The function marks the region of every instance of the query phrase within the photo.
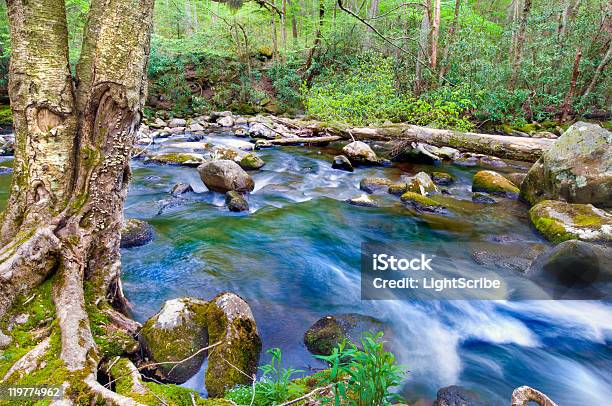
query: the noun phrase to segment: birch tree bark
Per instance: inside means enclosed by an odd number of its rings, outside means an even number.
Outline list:
[[[119,277],[121,268],[119,246],[124,202],[130,177],[129,158],[135,132],[139,123],[146,93],[146,70],[152,21],[153,0],[92,0],[84,34],[81,57],[73,78],[68,65],[68,38],[64,0],[8,0],[8,13],[13,47],[9,76],[9,94],[13,110],[16,145],[11,193],[0,229],[0,318],[4,317],[20,295],[29,295],[44,279],[53,278],[53,300],[61,344],[58,356],[71,378],[69,393],[101,398],[113,404],[136,404],[105,388],[95,380],[100,357],[90,326],[88,307],[93,306],[112,311],[111,305],[124,303]],[[89,286],[87,303],[85,297],[85,285]],[[77,390],[78,381],[86,386]]]

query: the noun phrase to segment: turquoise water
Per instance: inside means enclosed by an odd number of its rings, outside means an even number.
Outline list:
[[[142,322],[159,310],[165,300],[181,296],[196,296],[208,299],[227,289],[241,295],[252,307],[265,348],[281,347],[285,364],[303,370],[323,368],[303,346],[303,333],[322,315],[353,312],[374,316],[384,322],[390,347],[409,371],[402,393],[411,401],[431,401],[440,387],[457,383],[480,393],[487,405],[508,404],[513,388],[527,384],[542,390],[561,405],[606,405],[612,396],[612,306],[601,302],[523,301],[360,301],[359,277],[361,242],[462,242],[511,240],[542,249],[548,245],[530,227],[526,207],[516,201],[501,199],[496,205],[480,205],[470,202],[471,175],[478,169],[447,165],[434,169],[451,172],[458,180],[448,191],[460,201],[458,212],[451,216],[417,216],[403,208],[396,196],[380,195],[380,208],[365,208],[348,205],[344,200],[361,194],[357,184],[365,176],[382,176],[393,179],[422,170],[431,172],[434,167],[405,164],[387,168],[366,168],[350,173],[330,169],[335,147],[323,149],[294,147],[261,151],[266,166],[254,174],[256,189],[249,199],[252,212],[236,214],[225,210],[223,195],[207,192],[194,168],[149,165],[133,161],[134,177],[126,205],[126,216],[145,219],[155,227],[156,238],[146,246],[123,251],[124,289],[134,308],[134,316]],[[172,200],[167,191],[177,182],[190,182],[197,192]],[[210,136],[209,142],[238,146],[242,142],[232,137]],[[204,384],[201,374],[186,384],[203,392]],[[504,171],[525,170],[527,166],[512,162]],[[6,188],[6,176],[0,176],[0,201]]]

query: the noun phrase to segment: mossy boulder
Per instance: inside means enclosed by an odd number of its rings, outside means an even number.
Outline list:
[[[586,241],[601,241],[608,242],[612,241],[612,214],[588,204],[573,204],[560,201],[545,200],[532,207],[529,212],[530,218],[535,227],[546,239],[557,243],[568,240],[576,239]]]
[[[240,193],[236,191],[228,191],[225,196],[225,203],[229,210],[233,212],[241,212],[249,210],[249,206],[247,201],[244,196]]]
[[[475,174],[473,179],[472,190],[474,192],[482,192],[500,196],[509,197],[513,198],[517,197],[520,191],[515,185],[499,173],[492,171],[486,170],[484,171],[480,171]]]
[[[560,137],[553,144],[531,168],[521,186],[521,198],[533,205],[543,200],[563,200],[570,203],[591,204],[600,207],[612,207],[612,132],[594,124],[579,122],[573,125]]]
[[[372,177],[363,178],[360,182],[360,189],[370,194],[383,191],[387,191],[389,187],[393,184],[390,180],[385,178]]]
[[[406,191],[420,194],[424,196],[434,193],[438,191],[438,189],[435,184],[431,178],[426,172],[420,172],[406,180]]]
[[[612,299],[612,293],[604,286],[612,280],[612,247],[608,247],[578,240],[569,240],[561,243],[539,255],[531,264],[527,274],[529,278],[535,281],[548,292],[550,293],[553,299],[589,299],[608,300]]]
[[[463,387],[455,385],[444,387],[438,390],[434,406],[484,406],[485,404],[475,392],[470,391]]]
[[[402,202],[404,202],[407,206],[411,207],[417,211],[422,212],[428,212],[439,213],[443,212],[447,209],[444,205],[418,193],[410,192],[405,192],[401,197]]]
[[[388,188],[388,193],[394,195],[400,196],[407,191],[407,187],[406,183],[399,183],[397,184],[391,184]]]
[[[200,165],[197,169],[201,179],[208,189],[212,191],[224,193],[232,190],[244,193],[248,193],[254,189],[254,182],[251,176],[242,169],[236,162],[229,160],[216,160]]]
[[[260,157],[254,154],[246,154],[239,162],[240,167],[241,167],[245,170],[257,170],[263,167],[265,163]]]
[[[375,334],[383,330],[383,323],[372,317],[354,313],[351,313],[334,316],[325,316],[314,323],[306,332],[304,336],[304,342],[308,350],[315,355],[329,355],[336,346],[345,339],[359,345],[361,337],[366,333]]]
[[[152,363],[160,363],[153,368],[147,369],[146,373],[164,382],[177,383],[184,383],[198,371],[207,354],[203,351],[197,352],[208,345],[208,302],[194,298],[179,298],[165,302],[160,312],[149,319],[143,326],[140,332],[139,337],[144,353],[148,361]],[[178,363],[189,357],[194,357],[187,361]]]
[[[174,165],[196,167],[206,161],[203,155],[194,153],[177,153],[171,152],[169,153],[163,153],[151,156],[145,157],[145,163],[153,163],[167,165]]]
[[[342,151],[345,156],[350,160],[352,164],[357,165],[376,165],[380,164],[380,161],[376,154],[369,145],[361,141],[354,141],[343,147]]]
[[[152,226],[145,221],[131,218],[133,219],[126,219],[123,227],[121,231],[121,237],[120,248],[131,248],[145,245],[153,239],[154,235],[154,230]]]
[[[254,317],[248,304],[241,298],[235,294],[226,292],[220,294],[209,302],[208,323],[208,334],[210,344],[221,342],[210,354],[206,374],[206,388],[210,397],[222,397],[227,390],[237,385],[251,383],[250,376],[256,375],[261,348],[261,340],[258,333]],[[247,374],[249,378],[228,364],[228,362]]]
[[[433,172],[431,178],[434,183],[438,185],[441,185],[446,186],[451,184],[454,182],[454,178],[452,175],[445,172]]]

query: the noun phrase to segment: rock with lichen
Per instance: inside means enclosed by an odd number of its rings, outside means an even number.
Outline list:
[[[566,201],[570,203],[592,204],[599,207],[612,207],[612,132],[597,125],[583,122],[578,122],[573,125],[560,137],[550,147],[531,168],[521,186],[521,198],[532,204],[551,199]]]
[[[260,157],[254,154],[249,153],[245,155],[240,159],[239,164],[244,170],[257,170],[263,167],[265,163]]]
[[[154,236],[154,230],[152,226],[145,221],[131,218],[133,219],[126,219],[121,230],[121,235],[120,248],[131,248],[144,245],[150,242]]]
[[[241,212],[249,210],[249,206],[247,201],[244,196],[240,193],[236,191],[228,191],[225,196],[225,203],[229,210],[233,212]]]
[[[529,214],[531,221],[535,227],[544,237],[550,241],[559,243],[563,241],[575,239],[586,241],[595,241],[612,242],[612,214],[588,204],[573,204],[560,201],[546,200],[537,204],[530,209]]]
[[[372,317],[354,313],[348,313],[335,316],[326,316],[318,320],[307,330],[304,336],[304,342],[308,350],[312,353],[318,355],[329,355],[336,346],[345,339],[356,344],[358,344],[365,333],[375,334],[383,330],[383,324],[378,320]]]
[[[185,166],[196,167],[206,161],[203,155],[195,153],[189,153],[167,152],[145,157],[144,160],[145,163],[153,163],[167,165],[172,165]]]
[[[520,191],[515,185],[499,173],[488,170],[476,172],[473,179],[472,191],[477,192],[488,193],[494,195],[513,198],[517,197]]]
[[[438,189],[435,184],[431,178],[426,172],[420,172],[415,175],[406,179],[406,191],[420,194],[424,196],[434,193],[438,191]]]
[[[445,172],[433,172],[431,178],[434,183],[438,185],[442,185],[444,186],[452,184],[454,182],[454,178],[452,175]]]

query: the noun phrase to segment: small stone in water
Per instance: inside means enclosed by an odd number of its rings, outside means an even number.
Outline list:
[[[334,160],[332,164],[332,168],[346,171],[351,172],[355,171],[350,161],[346,156],[342,155],[334,156]]]

